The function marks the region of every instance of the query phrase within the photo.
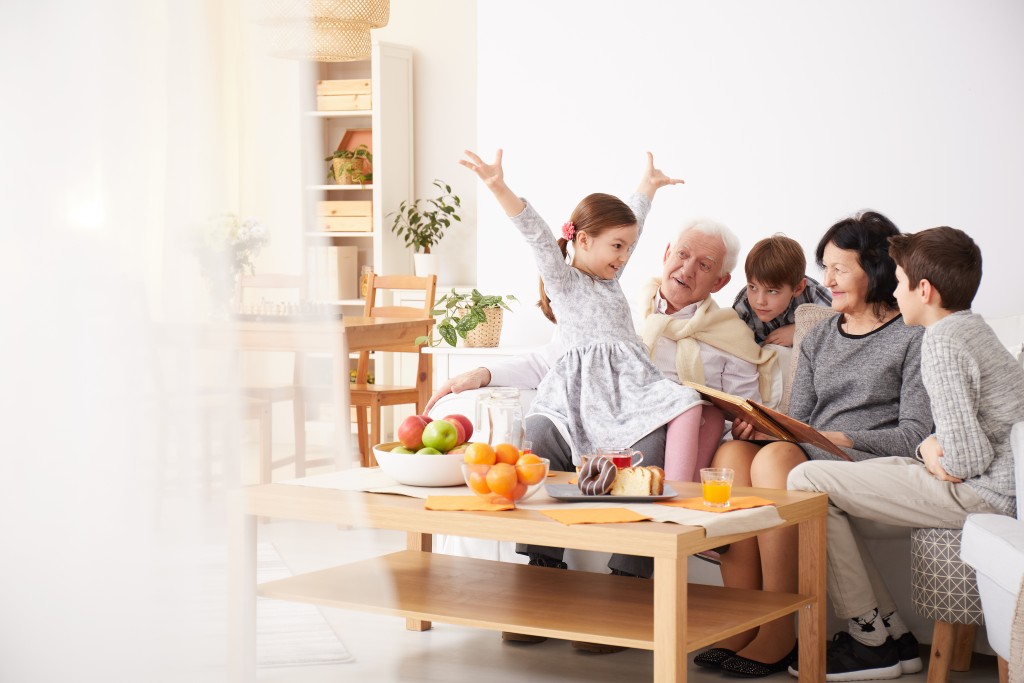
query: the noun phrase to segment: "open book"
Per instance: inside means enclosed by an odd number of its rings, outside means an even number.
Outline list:
[[[754,401],[733,395],[688,381],[682,384],[695,390],[705,399],[720,409],[731,419],[738,418],[753,425],[758,431],[777,439],[797,443],[806,443],[816,446],[845,460],[852,460],[847,454],[812,427],[802,422]]]

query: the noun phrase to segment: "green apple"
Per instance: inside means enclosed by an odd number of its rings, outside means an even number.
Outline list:
[[[436,455],[443,454],[438,450],[431,447],[424,447],[417,451],[416,454],[429,455]]]
[[[412,454],[416,452],[412,450],[403,446],[398,446],[394,448],[389,452],[396,454]]]
[[[456,427],[451,423],[444,420],[435,420],[425,426],[422,433],[423,446],[433,448],[442,453],[444,453],[455,447],[458,441],[458,433]]]

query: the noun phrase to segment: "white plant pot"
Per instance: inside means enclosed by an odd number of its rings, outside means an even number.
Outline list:
[[[413,253],[414,263],[414,272],[416,276],[423,277],[431,274],[438,275],[438,267],[439,263],[437,255],[432,253],[428,254],[424,253]]]

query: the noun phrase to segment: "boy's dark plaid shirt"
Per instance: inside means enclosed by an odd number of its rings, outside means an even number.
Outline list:
[[[766,323],[760,320],[749,305],[746,286],[740,291],[734,301],[733,308],[743,321],[753,330],[757,344],[763,344],[766,337],[773,331],[783,326],[795,323],[795,311],[798,306],[807,303],[830,307],[832,302],[830,291],[814,279],[806,276],[806,287],[801,295],[794,297],[786,311],[781,315]]]

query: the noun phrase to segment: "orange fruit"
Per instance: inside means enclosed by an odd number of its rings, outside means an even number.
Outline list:
[[[471,443],[466,449],[464,455],[464,463],[475,464],[493,465],[496,461],[496,455],[494,450],[490,445],[482,443]]]
[[[491,490],[486,481],[486,474],[472,470],[467,477],[467,485],[476,493],[485,496],[491,495]]]
[[[535,484],[541,481],[545,476],[545,469],[544,464],[540,457],[532,453],[522,454],[515,466],[519,481],[527,485]]]
[[[486,476],[486,483],[493,493],[503,497],[511,499],[514,491],[519,482],[515,468],[511,464],[505,463],[497,463],[491,467]]]
[[[505,463],[512,465],[515,465],[521,454],[519,449],[512,445],[507,443],[501,443],[494,447],[496,458],[496,462]]]
[[[526,493],[528,488],[526,484],[520,481],[516,485],[510,497],[513,500],[519,500],[524,497]]]

